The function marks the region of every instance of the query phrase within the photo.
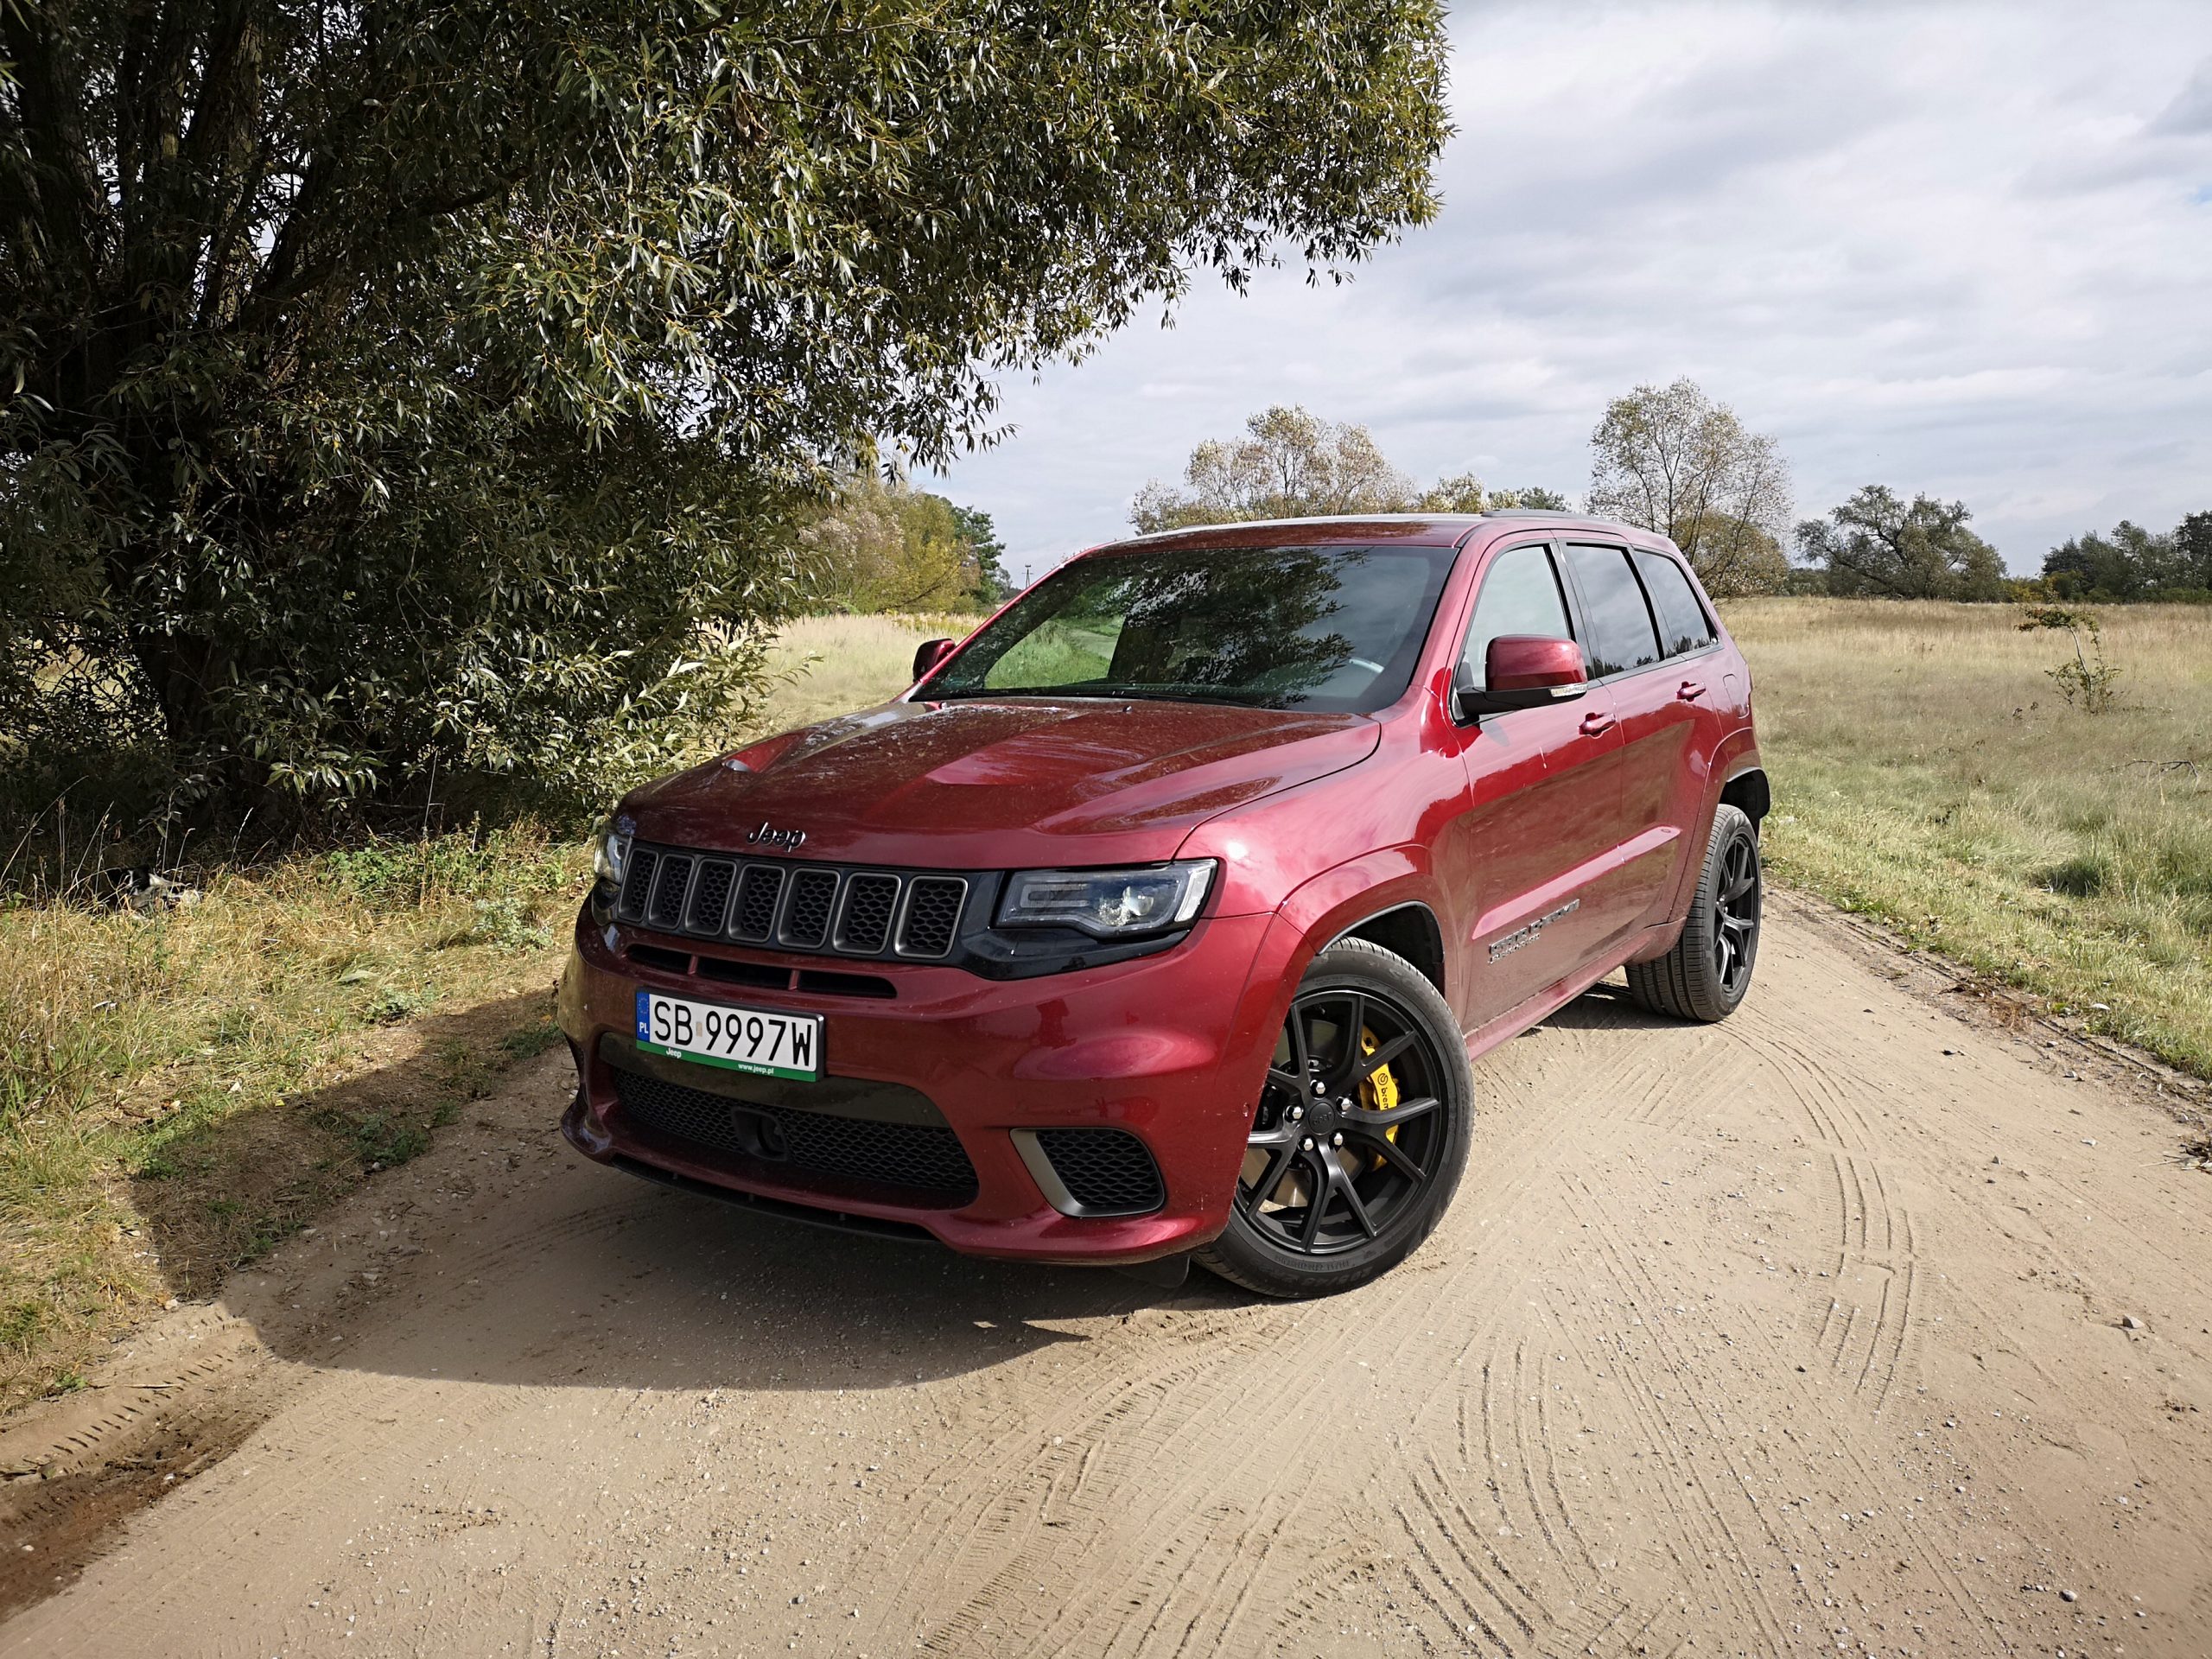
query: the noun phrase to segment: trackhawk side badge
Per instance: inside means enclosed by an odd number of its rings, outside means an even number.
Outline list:
[[[760,825],[748,833],[746,838],[747,844],[777,848],[787,851],[796,851],[807,837],[804,830],[775,828],[765,820]]]
[[[1570,900],[1491,943],[1488,949],[1489,959],[1495,962],[1532,942],[1545,927],[1579,909],[1580,902],[1578,899]]]

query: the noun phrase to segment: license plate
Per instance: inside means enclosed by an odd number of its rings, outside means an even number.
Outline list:
[[[639,988],[636,1000],[636,1040],[639,1047],[652,1052],[758,1075],[809,1081],[820,1079],[823,1024],[819,1015],[767,1011],[706,1003]]]

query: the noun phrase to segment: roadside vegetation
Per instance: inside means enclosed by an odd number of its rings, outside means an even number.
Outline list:
[[[1776,798],[1765,850],[1776,874],[1881,921],[1990,979],[2028,989],[2095,1031],[2136,1044],[2200,1076],[2212,1077],[2212,607],[2133,605],[2081,613],[2055,613],[1987,605],[1781,599],[1738,601],[1724,611],[1754,671],[1755,704]]]
[[[83,872],[64,889],[22,884],[0,896],[0,1409],[78,1382],[105,1342],[168,1299],[210,1293],[231,1270],[263,1255],[364,1179],[417,1156],[511,1065],[557,1042],[550,996],[588,869],[575,831],[524,823],[258,857],[224,855],[171,868],[175,889],[108,893]],[[920,639],[972,627],[974,616],[818,616],[796,620],[768,651],[766,697],[729,728],[733,737],[785,728],[880,700],[902,688]]]

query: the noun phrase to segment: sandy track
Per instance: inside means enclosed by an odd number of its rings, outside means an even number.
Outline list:
[[[107,1370],[112,1387],[17,1424],[0,1466],[44,1470],[4,1487],[17,1590],[62,1588],[0,1628],[4,1655],[800,1653],[893,1655],[1947,1653],[2206,1654],[2212,1643],[2212,1293],[2205,1269],[2212,1179],[2174,1161],[2179,1131],[2142,1081],[2034,1026],[2004,1031],[1812,906],[1784,900],[1771,921],[1752,1001],[1722,1027],[1677,1027],[1593,995],[1484,1064],[1474,1166],[1445,1227],[1405,1268],[1365,1291],[1317,1305],[1255,1306],[1203,1277],[1170,1294],[1116,1275],[1007,1268],[780,1226],[588,1166],[550,1143],[563,1062],[534,1064],[485,1114],[204,1309],[182,1309]],[[129,1461],[188,1476],[68,1577]]]

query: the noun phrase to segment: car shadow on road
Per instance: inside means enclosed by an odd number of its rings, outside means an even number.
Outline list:
[[[1565,1029],[1586,1030],[1637,1030],[1681,1027],[1686,1022],[1646,1009],[1630,1000],[1626,986],[1608,981],[1600,982],[1547,1017],[1541,1026]]]
[[[671,1389],[838,1389],[903,1387],[1011,1363],[1160,1308],[1198,1317],[1249,1305],[1249,1297],[1199,1273],[1173,1291],[1112,1271],[967,1259],[932,1244],[897,1243],[811,1227],[658,1186],[542,1145],[532,1179],[487,1204],[480,1189],[459,1206],[435,1192],[480,1177],[458,1147],[442,1169],[435,1153],[401,1173],[426,1196],[401,1200],[397,1180],[374,1217],[410,1255],[376,1259],[362,1236],[329,1236],[330,1266],[308,1287],[282,1259],[266,1285],[239,1287],[232,1300],[283,1357],[321,1367],[486,1384]],[[518,1128],[528,1135],[551,1134],[560,1103],[549,1095]],[[321,1236],[298,1253],[310,1272]]]

